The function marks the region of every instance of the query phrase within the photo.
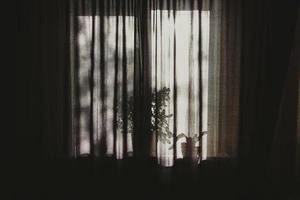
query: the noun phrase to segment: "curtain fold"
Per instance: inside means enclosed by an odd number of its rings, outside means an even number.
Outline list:
[[[276,126],[274,129],[274,134],[270,156],[270,176],[282,179],[291,179],[299,174],[299,128],[299,86],[300,88],[299,79],[299,75],[300,61],[299,57],[300,53],[300,36],[300,18],[299,14],[300,8],[299,6],[298,13],[298,18],[295,23],[295,28],[293,40],[293,44],[291,50],[288,67],[284,82],[284,86],[282,92],[282,96],[280,100],[280,105],[278,113],[278,117],[276,122]]]
[[[239,133],[240,113],[240,86],[242,35],[242,22],[243,18],[242,13],[242,2],[238,0],[220,1],[214,0],[210,2],[209,9],[210,13],[209,38],[209,48],[208,91],[208,130],[206,135],[207,145],[207,157],[216,157],[233,159],[237,158]]]

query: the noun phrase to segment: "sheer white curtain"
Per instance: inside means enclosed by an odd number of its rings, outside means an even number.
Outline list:
[[[202,158],[205,159],[207,151],[207,136],[203,135],[200,146],[198,138],[201,132],[206,134],[208,124],[207,120],[208,112],[208,95],[209,41],[209,22],[210,18],[209,11],[187,10],[152,10],[151,14],[152,64],[152,88],[154,93],[158,93],[165,88],[170,89],[169,94],[170,98],[166,107],[167,115],[172,115],[167,119],[170,131],[173,133],[172,137],[157,140],[157,152],[153,152],[153,156],[157,153],[158,158],[160,163],[167,166],[172,166],[174,159],[174,145],[176,148],[176,158],[183,158],[184,148],[188,138],[192,139],[193,148],[197,149],[202,145]],[[199,65],[199,53],[200,49],[203,57]],[[178,138],[176,146],[173,144],[173,136]],[[199,157],[198,152],[194,152],[194,157]],[[199,124],[202,124],[202,130],[199,129]],[[199,33],[199,27],[201,23],[201,33]],[[198,99],[202,97],[202,105]],[[199,48],[200,38],[202,46]],[[202,119],[198,116],[202,113]],[[201,84],[198,83],[201,79]]]
[[[70,53],[71,57],[72,103],[72,147],[76,156],[87,155],[98,156],[103,155],[120,159],[134,155],[155,157],[162,166],[172,166],[175,159],[190,158],[197,162],[210,157],[233,156],[236,148],[236,138],[238,127],[238,85],[239,81],[238,60],[232,59],[224,46],[235,40],[227,36],[226,11],[221,1],[196,0],[182,1],[154,0],[145,1],[129,0],[124,1],[112,0],[79,1],[71,3],[71,42]]]

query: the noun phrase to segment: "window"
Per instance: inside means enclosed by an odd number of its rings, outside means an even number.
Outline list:
[[[195,10],[182,10],[176,11],[175,16],[173,10],[152,10],[151,15],[151,23],[152,69],[152,88],[154,93],[162,92],[164,88],[170,89],[168,105],[166,108],[167,115],[171,115],[168,119],[168,128],[172,133],[177,135],[176,154],[177,158],[183,158],[183,148],[188,138],[195,140],[195,148],[199,148],[199,141],[198,139],[200,130],[199,123],[199,112],[202,111],[202,134],[207,132],[208,98],[208,69],[209,65],[208,61],[209,47],[209,11],[202,11],[201,16],[201,38],[199,35],[199,11]],[[170,167],[173,163],[174,148],[173,139],[172,137],[166,140],[162,139],[157,139],[157,155],[162,164]],[[206,159],[207,153],[207,136],[204,134],[202,138],[202,159]],[[199,65],[199,42],[200,38],[202,46],[202,56],[201,65]],[[199,75],[201,69],[202,94],[200,94]],[[202,109],[199,109],[200,104],[199,99],[202,95]],[[176,120],[174,114],[176,108]]]
[[[114,127],[114,102],[116,97],[118,108],[122,107],[122,88],[121,84],[126,80],[126,88],[128,95],[127,102],[132,97],[133,91],[134,49],[134,30],[135,20],[133,16],[125,16],[123,21],[123,16],[115,16],[114,15],[104,17],[104,22],[103,26],[104,30],[103,34],[104,40],[100,41],[100,16],[94,16],[95,23],[94,32],[92,26],[93,21],[91,16],[78,16],[79,26],[78,36],[79,68],[79,103],[81,112],[80,117],[80,140],[80,154],[86,154],[90,153],[91,146],[90,139],[90,131],[89,126],[91,99],[91,92],[89,88],[89,81],[91,74],[91,62],[94,62],[93,78],[95,83],[93,94],[93,116],[94,124],[93,131],[95,141],[105,140],[107,156],[113,155],[114,137],[113,131]],[[118,109],[117,116],[117,120],[118,124],[116,132],[116,157],[119,159],[123,158],[123,154],[122,117],[122,109]],[[128,120],[127,152],[132,154],[132,121]],[[122,67],[124,60],[126,63],[127,77],[122,77]],[[93,61],[89,58],[93,47],[95,56]],[[118,89],[116,94],[112,92],[116,86]],[[122,40],[124,33],[126,36],[126,40]],[[104,64],[100,62],[103,55]],[[93,33],[96,36],[92,42]],[[101,45],[104,45],[104,49],[101,50]],[[123,26],[125,26],[125,32],[123,32]],[[115,72],[117,68],[118,73]]]
[[[134,12],[133,1],[121,1],[119,6],[106,4],[105,11],[95,10],[88,0],[77,8],[83,9],[74,21],[73,30],[75,42],[72,50],[74,55],[73,110],[73,131],[76,138],[72,140],[76,145],[75,155],[80,155],[92,154],[96,156],[104,154],[119,159],[134,155],[135,151],[137,138],[149,133],[150,157],[156,157],[159,163],[164,166],[172,166],[175,159],[190,157],[197,161],[216,154],[210,153],[216,146],[215,134],[208,133],[212,129],[215,118],[210,113],[218,114],[217,106],[218,101],[208,100],[218,95],[218,89],[209,90],[218,84],[218,76],[211,75],[213,71],[219,71],[210,59],[210,42],[210,21],[211,17],[209,10],[188,9],[187,2],[175,11],[171,9],[159,9],[149,8],[149,19]],[[136,133],[134,127],[142,123],[144,119],[133,120],[137,112],[142,119],[146,115],[151,116],[145,121],[151,125],[140,128]],[[134,108],[143,97],[145,91],[149,100],[141,103],[139,108]],[[129,10],[122,12],[122,3],[128,3]],[[143,113],[144,109],[150,101],[150,113]],[[150,85],[144,86],[148,80]],[[146,39],[149,43],[145,44]]]

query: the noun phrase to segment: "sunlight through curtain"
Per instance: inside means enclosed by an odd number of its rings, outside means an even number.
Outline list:
[[[159,162],[167,166],[172,165],[174,158],[183,158],[183,156],[190,156],[200,160],[200,153],[197,149],[202,146],[202,157],[206,158],[206,139],[207,125],[208,71],[209,35],[209,11],[187,10],[160,10],[154,9],[151,13],[151,19],[152,25],[151,29],[152,49],[152,90],[155,95],[168,95],[168,100],[164,109],[166,113],[166,128],[157,135],[156,131],[153,135],[154,138],[158,137],[152,147],[152,155],[159,157]],[[188,155],[186,151],[187,145],[190,145],[192,149],[192,155]],[[160,121],[156,122],[155,112],[152,120],[153,124],[159,126]],[[153,102],[153,110],[157,109],[155,99]],[[202,136],[202,145],[199,145],[199,137]],[[200,24],[200,14],[201,16],[201,34],[199,30]],[[164,134],[170,130],[170,135]],[[201,60],[198,59],[201,54]],[[202,124],[202,128],[198,126]],[[200,55],[199,51],[202,51]],[[157,113],[158,115],[163,113]]]
[[[222,19],[220,2],[193,0],[186,1],[164,0],[150,0],[146,1],[128,0],[91,0],[85,1],[81,0],[71,3],[71,18],[70,22],[71,34],[71,51],[72,109],[72,137],[73,157],[81,156],[112,157],[119,159],[135,156],[154,158],[160,164],[164,166],[173,166],[175,160],[187,158],[196,163],[208,158],[223,155],[230,155],[218,140],[225,138],[222,128],[222,119],[231,120],[227,112],[229,108],[222,100],[227,98],[230,93],[226,93],[229,82],[220,75],[221,65],[228,66],[220,59],[226,54],[220,54],[221,38]],[[227,144],[233,144],[233,139]],[[219,97],[224,94],[224,98]]]

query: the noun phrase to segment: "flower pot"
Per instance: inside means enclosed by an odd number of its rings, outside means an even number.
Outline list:
[[[196,141],[191,138],[187,137],[189,138],[186,138],[186,143],[181,143],[181,150],[183,157],[194,158],[196,159],[198,154],[198,148],[196,146]]]

